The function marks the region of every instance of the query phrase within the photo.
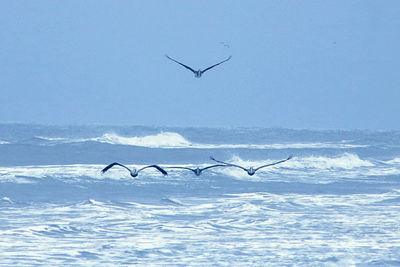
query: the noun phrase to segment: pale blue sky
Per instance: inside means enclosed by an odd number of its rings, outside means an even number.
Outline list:
[[[339,1],[271,1],[101,1],[97,0],[73,1],[3,1],[0,6],[0,122],[11,122],[57,124],[113,124],[169,126],[244,126],[339,129],[400,129],[399,115],[400,111],[400,1]],[[189,71],[165,58],[165,53],[197,69],[209,66],[232,55],[231,60],[211,70],[198,79]],[[225,47],[221,42],[229,43],[230,48]]]

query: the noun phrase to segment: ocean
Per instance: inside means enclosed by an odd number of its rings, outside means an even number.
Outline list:
[[[59,266],[113,266],[128,265],[151,266],[169,265],[176,266],[400,266],[400,131],[278,129],[280,128],[201,128],[87,125],[77,126],[61,126],[3,123],[0,127],[0,266],[27,266],[36,265]],[[244,170],[234,167],[218,167],[206,170],[199,176],[188,170],[167,168],[176,166],[193,167],[204,167],[214,163],[210,157],[246,167],[254,167],[285,159],[291,154],[293,158],[283,163],[262,169],[250,177]],[[126,169],[116,166],[104,174],[100,171],[114,161],[133,168],[156,164],[168,170],[167,177],[152,168],[142,170],[136,178],[132,178]]]

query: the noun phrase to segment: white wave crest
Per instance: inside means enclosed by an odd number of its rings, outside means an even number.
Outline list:
[[[0,201],[7,203],[11,203],[9,204],[15,203],[8,197],[4,197],[0,199]]]
[[[365,167],[372,167],[375,165],[371,161],[367,160],[360,159],[357,155],[349,153],[345,153],[341,155],[334,157],[329,157],[317,156],[319,157],[312,156],[308,157],[300,158],[296,160],[288,162],[288,166],[292,168],[307,168],[328,169],[337,169],[337,168],[349,170],[354,168]]]
[[[0,167],[0,182],[8,182],[12,181],[16,183],[36,183],[38,179],[49,177],[66,178],[74,178],[79,177],[86,176],[94,178],[101,178],[101,169],[105,166],[101,165],[94,165],[76,164],[74,165],[47,165],[25,166]]]
[[[107,165],[89,164],[72,164],[70,165],[44,165],[24,166],[0,167],[0,183],[5,182],[14,182],[19,184],[26,183],[37,183],[40,179],[49,178],[54,178],[61,179],[65,182],[69,182],[73,183],[77,180],[90,178],[93,179],[102,179],[109,178],[114,180],[131,179],[129,173],[123,168],[113,168],[113,170],[109,170],[105,175],[100,171]],[[155,177],[162,176],[156,169],[146,169],[146,174],[141,174],[141,176],[146,176]],[[133,165],[127,164],[128,167],[140,169],[146,165]]]
[[[82,142],[92,141],[97,142],[118,145],[138,146],[142,147],[172,149],[186,148],[207,149],[300,149],[309,148],[314,149],[329,148],[338,149],[349,148],[366,147],[366,145],[355,145],[344,142],[334,143],[323,143],[319,142],[311,143],[300,143],[266,144],[211,144],[193,143],[178,133],[174,132],[161,132],[155,135],[151,135],[140,137],[135,136],[131,137],[126,137],[113,133],[106,133],[99,137],[83,139],[78,139],[60,138],[37,136],[38,138],[49,141],[54,141],[63,143]]]
[[[400,157],[397,157],[393,159],[385,162],[388,164],[396,164],[394,165],[399,164],[400,164]]]
[[[331,169],[338,168],[350,170],[351,169],[361,167],[373,167],[374,165],[371,161],[365,160],[360,159],[357,155],[349,153],[345,153],[341,155],[336,157],[313,156],[307,157],[294,157],[290,160],[281,164],[275,165],[270,168],[276,168],[280,166],[283,166],[294,169],[307,169],[311,168],[322,169]],[[229,162],[235,164],[243,166],[254,167],[274,162],[274,160],[256,161],[246,161],[237,156],[233,156]]]
[[[265,180],[267,177],[270,182],[275,179],[280,180],[285,177],[294,181],[300,180],[310,182],[327,182],[338,179],[345,178],[353,178],[361,176],[370,176],[391,175],[400,173],[400,168],[392,168],[389,170],[384,167],[375,165],[371,160],[361,159],[357,155],[349,153],[345,153],[340,155],[332,157],[320,156],[295,157],[281,164],[276,165],[261,169],[254,176],[249,177],[246,172],[238,168],[233,168],[227,167],[223,169],[216,169],[215,171],[238,179]],[[257,167],[262,165],[271,163],[280,159],[256,161],[246,161],[234,155],[228,162],[248,168],[251,167]],[[316,176],[317,180],[314,179]]]
[[[291,159],[283,163],[261,169],[255,175],[250,177],[245,171],[239,168],[226,166],[210,169],[204,172],[204,175],[211,176],[221,175],[248,180],[266,179],[271,180],[285,180],[290,179],[294,181],[301,180],[312,182],[315,177],[316,182],[330,181],[337,179],[363,177],[394,175],[400,174],[400,167],[398,163],[391,166],[374,160],[362,159],[356,154],[346,153],[333,157],[323,156],[316,156],[296,157],[296,155]],[[82,179],[106,179],[120,180],[131,179],[128,172],[123,168],[114,168],[105,174],[100,173],[106,165],[88,164],[74,164],[72,165],[48,165],[26,166],[0,167],[0,182],[31,183],[35,183],[44,178],[51,177],[73,183]],[[168,167],[205,167],[214,163],[206,160],[203,164],[178,164],[159,165],[168,171],[170,178],[174,180],[192,177],[194,174],[187,170],[171,169]],[[259,166],[281,160],[282,158],[267,159],[256,161],[244,160],[237,156],[231,158],[225,161],[242,166],[246,168]],[[150,177],[166,181],[166,177],[162,176],[157,170],[147,168],[145,173],[140,176]],[[146,165],[134,165],[128,164],[129,167],[141,168]],[[145,182],[145,179],[138,179]]]
[[[58,137],[53,137],[39,136],[35,136],[35,138],[47,141],[62,143],[69,143],[86,142],[91,140],[92,139],[78,138],[74,139],[70,138]]]
[[[177,133],[171,132],[161,132],[160,134],[141,137],[123,137],[113,133],[107,133],[100,137],[91,139],[92,141],[96,141],[104,143],[123,145],[139,146],[143,147],[158,148],[180,148],[189,147],[193,145],[182,136]]]

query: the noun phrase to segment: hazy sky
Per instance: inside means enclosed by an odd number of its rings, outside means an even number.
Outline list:
[[[150,1],[68,0],[26,1],[3,1],[0,5],[0,122],[12,122],[58,124],[113,124],[169,126],[244,126],[339,129],[400,129],[400,1],[337,0],[327,1],[304,0],[294,1],[275,0],[263,1]],[[165,53],[197,69],[209,66],[232,55],[231,60],[207,72],[199,80],[189,71],[167,59]]]

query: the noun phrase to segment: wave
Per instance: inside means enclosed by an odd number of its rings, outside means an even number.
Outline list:
[[[301,158],[296,161],[288,161],[288,166],[292,168],[302,168],[309,169],[307,168],[329,169],[343,169],[350,170],[355,168],[366,167],[372,167],[376,165],[368,160],[359,159],[358,155],[349,153],[343,153],[342,155],[335,157],[331,157],[333,158],[320,156],[317,157],[313,156]]]
[[[38,182],[38,179],[41,179],[49,177],[58,178],[73,178],[85,176],[93,178],[101,178],[101,169],[105,166],[101,165],[77,164],[75,165],[46,165],[24,166],[0,167],[0,182],[32,183]]]
[[[6,144],[10,144],[10,142],[0,140],[0,145]]]
[[[3,203],[12,204],[15,203],[8,197],[3,197],[0,199],[0,203],[1,203],[5,204]]]
[[[323,176],[327,182],[340,178],[354,178],[362,175],[366,176],[370,175],[374,176],[400,174],[400,168],[392,168],[388,171],[387,166],[376,165],[373,161],[359,158],[357,154],[344,153],[340,155],[332,157],[318,156],[294,157],[290,160],[283,163],[262,169],[251,180],[261,180],[267,177],[272,181],[274,176],[280,181],[284,176],[286,180],[290,176],[292,181],[296,181],[301,180],[309,182],[314,182],[313,176],[319,179]],[[255,167],[271,163],[280,159],[256,161],[250,161],[244,160],[237,156],[233,156],[228,162],[245,167]],[[248,179],[247,173],[238,168],[225,168],[222,172],[230,176],[241,179]],[[318,184],[321,180],[315,180]]]
[[[373,176],[396,175],[400,174],[400,167],[395,157],[392,164],[385,163],[367,159],[361,159],[357,154],[345,153],[334,157],[326,157],[322,156],[294,157],[289,161],[260,170],[254,177],[264,178],[268,176],[275,175],[279,180],[291,177],[295,180],[302,177],[321,176],[334,179],[339,177],[346,178],[365,176]],[[77,181],[90,180],[94,179],[99,180],[105,179],[120,180],[131,179],[128,172],[122,168],[115,168],[104,174],[100,172],[106,165],[92,164],[74,164],[72,165],[46,165],[24,166],[0,167],[0,183],[4,182],[27,183],[36,183],[45,178],[54,178],[73,183]],[[194,175],[193,173],[187,170],[175,169],[168,169],[168,167],[184,166],[186,167],[201,168],[213,164],[211,161],[196,165],[188,164],[160,165],[168,170],[170,179],[185,179]],[[239,177],[245,179],[252,179],[241,169],[233,167],[223,167],[207,170],[204,175],[210,176],[223,175],[221,176]],[[237,156],[233,156],[228,162],[246,167],[255,167],[270,163],[281,159],[270,159],[259,161],[252,161],[244,160]],[[157,170],[147,169],[141,176],[146,178],[150,177],[155,179],[166,180],[170,180],[160,174]],[[130,164],[127,166],[138,168],[146,166]],[[148,179],[139,179],[141,181]]]
[[[344,153],[340,155],[335,157],[314,156],[304,157],[294,157],[290,160],[284,163],[285,167],[293,169],[308,169],[312,168],[321,169],[351,169],[361,167],[373,167],[375,164],[368,160],[363,160],[358,157],[358,155],[349,153]],[[237,156],[233,156],[229,161],[231,163],[243,166],[257,166],[271,163],[279,159],[274,160],[256,161],[248,161],[244,160]],[[283,165],[282,164],[271,166],[275,168]]]
[[[335,149],[354,148],[367,147],[367,145],[355,145],[344,142],[336,143],[323,143],[319,142],[309,143],[294,143],[272,144],[209,144],[195,143],[188,140],[178,133],[172,132],[161,132],[155,135],[151,135],[140,137],[135,136],[133,137],[126,137],[113,133],[106,133],[99,137],[74,139],[68,138],[58,138],[38,136],[36,138],[48,141],[64,143],[88,142],[88,141],[104,143],[116,145],[137,146],[151,148],[176,149],[192,148],[199,149],[303,149],[308,148],[315,149],[330,148]]]
[[[107,133],[102,136],[97,138],[94,138],[90,141],[97,141],[103,143],[115,144],[120,145],[125,145],[146,147],[153,148],[186,148],[194,146],[190,141],[186,140],[184,137],[177,133],[171,132],[162,132],[156,135],[152,135],[141,137],[123,137],[113,133]]]
[[[385,162],[388,164],[400,164],[400,158],[398,157],[395,158],[391,160]]]

